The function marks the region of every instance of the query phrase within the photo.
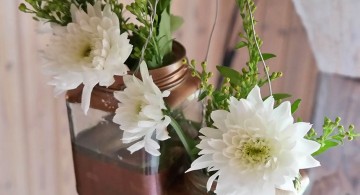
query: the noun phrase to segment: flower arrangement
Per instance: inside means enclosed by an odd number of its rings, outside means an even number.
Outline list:
[[[270,73],[265,61],[276,56],[272,54],[260,53],[261,40],[255,31],[255,20],[253,16],[256,8],[252,0],[236,0],[243,22],[244,33],[240,34],[242,41],[237,44],[237,48],[246,47],[249,53],[249,60],[241,71],[221,66],[216,67],[223,78],[222,86],[214,87],[209,81],[213,74],[207,71],[207,62],[201,62],[202,71],[198,71],[196,61],[191,61],[188,66],[193,76],[200,81],[198,99],[203,105],[203,121],[193,127],[198,129],[199,135],[195,137],[190,136],[180,123],[184,118],[178,117],[175,110],[167,105],[164,99],[170,95],[170,91],[161,91],[154,81],[148,70],[163,67],[173,59],[172,44],[172,32],[182,24],[182,18],[170,14],[171,0],[137,0],[126,6],[116,0],[99,1],[95,0],[26,0],[27,4],[21,4],[19,9],[24,12],[34,14],[34,19],[50,23],[53,31],[52,41],[44,55],[47,63],[45,69],[52,79],[49,83],[54,86],[56,95],[83,85],[81,100],[81,108],[85,113],[89,110],[92,91],[95,86],[110,87],[115,81],[115,77],[121,76],[124,83],[124,88],[113,93],[119,103],[113,119],[123,133],[122,142],[129,144],[128,149],[132,154],[142,149],[154,156],[161,156],[159,141],[179,139],[192,163],[187,172],[201,170],[209,177],[206,190],[210,190],[216,180],[215,194],[275,194],[275,189],[294,191],[298,188],[299,170],[320,166],[319,162],[314,157],[333,147],[341,145],[346,138],[351,140],[358,136],[353,125],[346,129],[340,123],[340,118],[333,120],[325,118],[322,135],[317,135],[309,123],[294,120],[292,115],[299,107],[301,99],[294,102],[284,101],[290,94],[272,94],[271,82],[281,77],[283,73],[277,72]],[[268,83],[270,96],[263,97],[259,89]],[[134,23],[124,15],[126,11],[135,18]],[[263,63],[264,76],[260,75],[259,62]],[[188,65],[187,60],[183,58],[183,64]]]
[[[53,77],[50,84],[55,86],[55,93],[60,94],[64,92],[75,88],[82,84],[84,85],[82,100],[82,108],[86,113],[89,107],[91,91],[95,85],[109,87],[114,81],[114,75],[122,76],[127,74],[128,70],[136,70],[140,61],[145,60],[149,68],[157,68],[162,66],[171,59],[172,38],[170,34],[181,25],[182,21],[180,17],[174,16],[169,14],[170,4],[170,0],[154,0],[149,2],[141,0],[136,0],[125,8],[136,17],[136,22],[143,25],[135,24],[131,22],[123,15],[124,9],[124,5],[115,0],[105,2],[92,0],[69,0],[65,1],[55,0],[51,1],[43,0],[27,0],[26,2],[33,8],[29,8],[25,3],[20,4],[19,9],[24,12],[34,14],[34,19],[46,22],[50,22],[53,30],[52,44],[48,46],[44,56],[47,61],[45,70]],[[124,65],[126,60],[128,65]],[[151,37],[147,35],[151,33]]]

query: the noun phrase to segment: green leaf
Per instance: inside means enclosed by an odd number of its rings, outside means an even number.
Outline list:
[[[292,97],[290,94],[280,93],[276,94],[274,94],[272,95],[275,101],[281,100]],[[262,99],[265,100],[269,97],[271,96],[268,96]]]
[[[220,91],[217,91],[213,93],[213,95],[215,102],[220,102],[225,100],[229,97],[228,96],[224,94],[219,92]]]
[[[201,150],[199,148],[195,147],[194,147],[191,152],[193,156],[198,156],[198,155]]]
[[[222,76],[230,79],[230,83],[237,85],[240,85],[241,83],[241,74],[237,71],[231,68],[224,66],[217,66],[217,70],[219,71]]]
[[[276,57],[276,55],[268,53],[263,53],[262,56],[264,60],[264,61],[272,58]]]
[[[175,32],[177,30],[182,26],[184,22],[183,18],[179,16],[172,15],[170,16],[171,24],[171,33]]]
[[[167,54],[171,53],[172,49],[171,34],[171,23],[170,15],[167,10],[164,10],[161,15],[161,20],[159,26],[159,32],[157,36],[159,48],[160,50],[160,56],[164,57]]]
[[[290,94],[280,93],[276,94],[273,94],[273,97],[276,101],[286,99],[286,98],[290,98],[292,96]]]
[[[243,41],[242,41],[238,43],[237,43],[235,47],[235,49],[239,49],[248,45],[249,44]]]
[[[291,106],[291,113],[293,114],[297,111],[302,100],[301,99],[297,99]]]
[[[227,105],[228,100],[230,96],[230,94],[227,94],[219,90],[215,90],[212,94],[212,102],[213,106],[217,108],[217,107],[221,105],[225,107],[227,107],[224,105]]]
[[[157,8],[157,14],[161,14],[164,10],[168,10],[168,11],[170,10],[171,0],[159,0]],[[154,6],[156,1],[157,0],[149,0],[150,3]]]
[[[335,147],[339,145],[339,143],[329,140],[327,140],[323,143],[325,144],[321,146],[318,151],[314,152],[312,155],[312,156],[316,156],[324,152],[333,147]]]
[[[154,69],[158,67],[159,65],[157,62],[156,57],[154,56],[152,56],[151,60],[146,62],[148,67],[150,68],[148,69]]]
[[[171,122],[170,124],[174,129],[189,156],[190,156],[191,160],[195,160],[195,155],[193,155],[193,151],[196,145],[195,141],[186,134],[178,123],[173,117],[169,116],[171,120]]]
[[[208,95],[208,91],[205,90],[204,92],[203,90],[199,96],[198,101],[204,100],[203,99]]]
[[[344,143],[343,139],[345,138],[345,135],[336,135],[331,138],[335,140],[336,140],[340,143],[343,144]]]

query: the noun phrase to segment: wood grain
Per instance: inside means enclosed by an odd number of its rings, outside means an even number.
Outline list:
[[[20,30],[18,24],[18,18],[16,12],[12,11],[16,9],[16,5],[11,1],[6,1],[0,9],[2,29],[6,29],[6,31],[2,31],[0,38],[3,46],[1,50],[2,55],[0,59],[1,63],[1,68],[0,77],[2,81],[0,85],[0,94],[4,102],[2,105],[4,120],[1,124],[1,160],[2,164],[0,174],[8,176],[0,178],[1,183],[0,184],[1,188],[4,189],[4,194],[27,194],[29,187],[29,173],[26,167],[27,162],[26,141],[26,131],[24,131],[25,124],[23,123],[24,117],[22,110],[23,105],[22,98],[23,94],[21,88],[21,76],[22,71],[20,57],[18,50],[20,49],[21,45],[18,39]],[[18,166],[11,166],[16,164]]]
[[[0,7],[1,19],[1,36],[0,77],[1,81],[0,86],[0,152],[1,156],[0,175],[0,194],[9,195],[75,194],[71,158],[71,154],[67,123],[64,104],[64,98],[54,99],[51,87],[46,85],[48,79],[42,73],[38,51],[42,43],[42,36],[37,35],[38,26],[30,17],[17,11],[18,1],[7,1]],[[65,169],[59,165],[65,160],[68,164]],[[62,108],[59,113],[57,107],[60,103]]]

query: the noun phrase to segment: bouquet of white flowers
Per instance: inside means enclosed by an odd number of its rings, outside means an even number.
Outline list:
[[[184,48],[172,39],[172,34],[183,22],[181,18],[170,13],[171,0],[137,0],[126,6],[116,0],[26,0],[27,4],[21,4],[19,8],[23,12],[34,14],[36,20],[50,23],[53,31],[52,41],[44,53],[46,73],[52,76],[50,84],[54,86],[56,95],[67,92],[70,122],[74,147],[74,159],[77,174],[78,190],[79,194],[166,194],[173,184],[182,174],[197,170],[207,179],[206,190],[221,195],[276,194],[276,189],[296,192],[299,188],[300,170],[320,166],[320,163],[313,157],[341,144],[345,138],[351,140],[359,136],[352,125],[347,129],[340,125],[340,117],[333,121],[325,117],[322,135],[317,135],[311,125],[300,120],[294,121],[293,114],[299,107],[301,99],[294,102],[284,101],[290,94],[273,93],[271,86],[272,81],[281,77],[283,73],[277,72],[271,73],[265,61],[276,55],[261,52],[261,40],[255,31],[255,6],[253,0],[236,0],[243,23],[242,41],[237,44],[237,48],[248,48],[249,60],[240,72],[222,65],[217,68],[224,81],[217,88],[208,82],[214,73],[207,71],[207,65],[212,62],[202,62],[200,71],[196,66],[196,61],[187,62]],[[191,120],[184,111],[183,102],[196,100],[199,104],[187,104],[187,108],[197,105],[202,105],[200,121]],[[269,87],[270,96],[263,97],[259,89],[265,85]],[[82,112],[78,112],[76,108],[80,103]],[[190,188],[183,194],[192,194]],[[154,173],[158,173],[154,177],[146,178]],[[133,185],[142,181],[138,188]],[[126,12],[131,14],[130,18],[126,17]],[[93,156],[86,156],[91,152]],[[85,148],[86,152],[80,153]]]

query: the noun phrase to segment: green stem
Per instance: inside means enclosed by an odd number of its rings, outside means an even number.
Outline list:
[[[187,136],[178,123],[173,117],[169,116],[171,120],[171,122],[170,124],[174,129],[179,138],[183,145],[191,160],[192,161],[194,161],[196,159],[193,153],[192,154],[192,150],[195,146],[195,144],[193,140]]]
[[[158,66],[161,66],[162,64],[162,62],[160,54],[159,47],[156,40],[155,36],[153,36],[152,38],[152,42],[153,40],[155,47],[154,45],[154,49],[156,53],[156,57],[157,59],[156,58]]]

